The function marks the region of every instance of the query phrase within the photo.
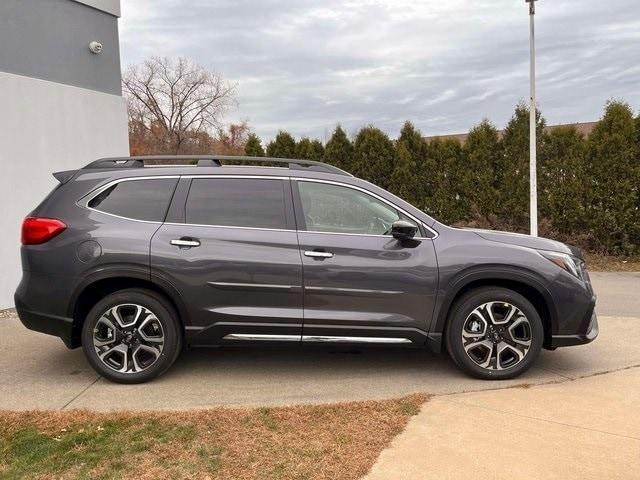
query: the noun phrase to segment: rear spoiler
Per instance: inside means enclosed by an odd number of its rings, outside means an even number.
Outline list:
[[[70,180],[75,174],[78,170],[67,170],[69,171],[64,171],[54,172],[53,175],[61,184],[64,184]]]

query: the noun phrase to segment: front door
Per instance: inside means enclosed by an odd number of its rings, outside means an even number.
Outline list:
[[[179,216],[163,224],[153,238],[151,246],[151,261],[152,275],[157,275],[177,289],[190,315],[187,331],[189,342],[196,345],[203,345],[229,341],[240,342],[251,340],[278,341],[299,341],[302,329],[302,269],[294,223],[289,180],[282,178],[229,177],[219,175],[210,177],[183,178],[176,192],[178,207],[171,210]]]
[[[298,234],[304,274],[304,316],[303,341],[319,341],[424,344],[433,310],[438,278],[435,254],[432,239],[418,238],[411,241],[398,241],[390,235],[392,222],[401,219],[418,222],[382,198],[358,187],[321,181],[300,179],[294,183],[294,199],[299,230]]]

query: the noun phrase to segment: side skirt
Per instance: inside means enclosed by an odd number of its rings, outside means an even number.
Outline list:
[[[428,338],[426,332],[413,328],[334,326],[315,326],[303,329],[301,325],[281,324],[224,323],[205,327],[187,327],[186,334],[187,343],[192,346],[210,346],[234,344],[259,343],[267,343],[280,344],[287,343],[310,344],[352,344],[414,346],[420,347],[424,346]]]
[[[307,342],[330,343],[366,343],[389,344],[410,344],[414,342],[407,338],[391,337],[364,337],[350,336],[317,336],[305,335],[301,336],[287,335],[251,334],[238,334],[233,333],[225,335],[222,340],[229,341],[235,341],[239,340],[244,341],[282,341]]]

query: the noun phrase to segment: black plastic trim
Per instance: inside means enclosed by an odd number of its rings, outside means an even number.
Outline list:
[[[16,299],[15,302],[16,310],[19,318],[25,327],[31,330],[59,337],[65,344],[69,348],[73,348],[76,346],[72,340],[73,322],[73,318],[64,317],[27,310],[20,301]]]
[[[550,348],[553,349],[560,347],[574,346],[588,344],[595,340],[599,333],[599,327],[596,314],[594,311],[591,315],[591,320],[589,324],[587,332],[585,334],[563,335],[552,335]]]

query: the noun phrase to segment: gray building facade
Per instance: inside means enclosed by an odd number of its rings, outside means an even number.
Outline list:
[[[120,0],[1,0],[0,8],[0,201],[5,210],[0,217],[0,261],[4,267],[0,275],[0,308],[12,306],[12,295],[20,277],[19,238],[21,221],[55,185],[51,172],[77,168],[101,156],[128,155],[128,139],[126,107],[121,95],[121,73],[118,28]]]
[[[101,2],[82,2],[66,0],[3,0],[0,4],[0,70],[7,72],[117,95],[121,95],[121,80],[118,31],[118,18],[109,11],[87,6],[90,4],[97,5]],[[92,54],[88,46],[91,41],[99,41],[103,46],[101,54]]]

